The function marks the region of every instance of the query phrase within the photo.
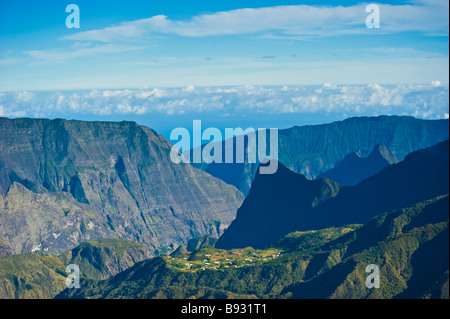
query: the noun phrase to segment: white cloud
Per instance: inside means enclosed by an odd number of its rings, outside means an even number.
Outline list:
[[[132,51],[140,50],[146,47],[141,46],[134,46],[115,44],[102,44],[100,45],[96,45],[85,47],[79,48],[75,50],[37,50],[25,51],[24,53],[30,56],[40,62],[48,62],[52,63],[59,62],[63,62],[74,59],[84,57],[95,56],[107,54],[117,54]]]
[[[323,86],[323,88],[328,89],[336,89],[337,87],[338,86],[328,83],[324,83]]]
[[[86,31],[74,34],[69,36],[63,37],[63,39],[66,39],[78,41],[109,42],[120,40],[125,40],[133,38],[140,38],[144,36],[149,30],[150,26],[156,27],[161,26],[161,22],[165,20],[165,16],[155,16],[150,18],[137,20],[130,22],[126,22],[119,25],[112,26],[102,29]]]
[[[182,90],[185,92],[191,92],[195,91],[195,87],[192,85],[187,86],[185,89]]]
[[[136,92],[136,97],[142,99],[146,99],[152,97],[160,98],[165,96],[166,94],[164,90],[158,89],[156,88],[150,91],[140,91]]]
[[[18,58],[7,58],[3,59],[0,59],[0,66],[5,66],[17,64],[21,62],[22,60]]]
[[[64,116],[68,114],[117,115],[132,114],[136,115],[153,114],[173,115],[178,114],[213,114],[217,117],[238,114],[260,114],[270,116],[280,114],[341,114],[354,115],[405,114],[425,118],[444,118],[448,116],[449,102],[449,90],[447,85],[436,86],[431,83],[427,85],[341,85],[273,87],[243,86],[220,88],[198,87],[194,89],[156,89],[91,90],[71,92],[2,92],[0,96],[1,112],[4,116],[44,114],[48,117]]]
[[[376,83],[372,83],[374,84],[370,84],[367,86],[375,91],[380,91],[384,88],[383,87]]]
[[[441,81],[432,81],[432,85],[435,86],[441,86]]]
[[[17,93],[16,100],[19,102],[29,102],[34,96],[34,94],[30,92],[25,91]]]
[[[102,92],[103,97],[107,98],[112,97],[127,97],[130,95],[131,91],[127,89],[128,90],[106,90]]]
[[[0,105],[0,117],[22,117],[26,116],[26,113],[27,112],[18,110],[14,111],[9,110],[8,108],[3,105]]]
[[[121,24],[100,29],[81,32],[63,38],[76,41],[89,41],[110,43],[117,41],[126,41],[140,39],[158,34],[173,34],[188,37],[199,37],[225,35],[262,34],[275,36],[280,38],[285,37],[292,39],[299,36],[325,36],[344,35],[367,32],[365,25],[366,13],[364,4],[349,6],[323,6],[303,5],[281,6],[258,8],[246,8],[194,16],[189,20],[173,20],[163,15],[154,16],[149,18],[126,22]],[[448,34],[448,1],[414,1],[406,5],[394,5],[380,4],[380,10],[382,25],[379,31],[388,33],[414,31],[437,34]]]

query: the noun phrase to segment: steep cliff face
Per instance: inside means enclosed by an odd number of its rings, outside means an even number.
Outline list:
[[[341,121],[320,125],[297,126],[279,131],[279,162],[290,169],[305,176],[309,179],[315,179],[322,173],[332,169],[350,153],[357,152],[363,157],[367,157],[377,144],[381,144],[387,147],[400,162],[411,152],[431,146],[449,138],[449,120],[423,120],[405,116],[380,116],[378,117],[365,117],[351,118]],[[259,164],[244,163],[230,164],[226,163],[196,164],[196,166],[238,188],[247,196]]]
[[[89,122],[60,120],[10,119],[0,118],[0,237],[7,241],[13,253],[18,253],[42,250],[61,252],[72,248],[82,242],[90,239],[115,237],[137,241],[153,251],[163,249],[171,244],[183,244],[190,238],[201,235],[220,235],[235,217],[235,213],[243,199],[242,194],[235,188],[189,165],[171,163],[170,158],[170,143],[152,130],[132,122]]]

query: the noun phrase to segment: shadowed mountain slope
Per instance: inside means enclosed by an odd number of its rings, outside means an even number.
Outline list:
[[[398,163],[398,161],[394,155],[383,145],[376,145],[370,155],[364,158],[355,152],[348,155],[332,169],[322,174],[317,178],[326,177],[346,186],[352,186],[358,184],[363,180],[376,174],[385,167],[392,164]]]
[[[292,222],[297,219],[297,215],[310,210],[321,203],[337,195],[341,186],[334,181],[324,178],[311,181],[302,175],[291,171],[279,163],[277,172],[272,175],[265,175],[257,174],[250,192],[239,209],[236,218],[216,243],[216,248],[231,248],[251,246],[255,247],[264,247],[272,243],[287,233],[296,230],[296,224]]]
[[[365,223],[372,218],[380,214],[407,207],[421,201],[426,200],[449,193],[449,145],[448,140],[432,147],[414,152],[407,156],[404,161],[386,168],[355,186],[339,187],[336,183],[326,179],[309,181],[303,176],[289,171],[280,164],[277,174],[270,175],[257,175],[251,190],[238,212],[235,220],[216,243],[216,247],[226,249],[250,246],[257,248],[261,248],[288,233],[297,230],[311,230],[357,223]],[[316,202],[315,198],[324,198]]]

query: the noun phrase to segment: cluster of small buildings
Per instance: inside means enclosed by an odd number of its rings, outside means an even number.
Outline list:
[[[215,258],[210,254],[203,255],[203,258],[199,265],[199,262],[193,263],[189,263],[187,257],[182,258],[183,260],[178,259],[180,266],[189,270],[196,270],[194,269],[202,270],[209,269],[213,270],[217,270],[220,268],[231,268],[229,267],[237,268],[254,265],[255,263],[263,261],[264,262],[273,259],[281,257],[281,253],[269,255],[262,254],[258,252],[259,251],[246,254],[241,250],[235,250],[230,252],[237,256],[232,259],[229,255],[228,258],[223,258],[214,261]],[[193,265],[196,268],[192,268]]]

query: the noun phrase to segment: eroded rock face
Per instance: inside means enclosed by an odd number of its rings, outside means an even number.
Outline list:
[[[160,250],[172,244],[183,244],[190,238],[201,235],[219,236],[235,217],[236,212],[244,196],[235,188],[189,165],[171,163],[170,150],[172,144],[152,130],[132,122],[90,122],[57,120],[13,119],[0,118],[0,237],[7,241],[13,253],[22,253],[40,250],[59,252],[65,251],[89,239],[117,237],[136,241],[144,245],[151,251]]]

